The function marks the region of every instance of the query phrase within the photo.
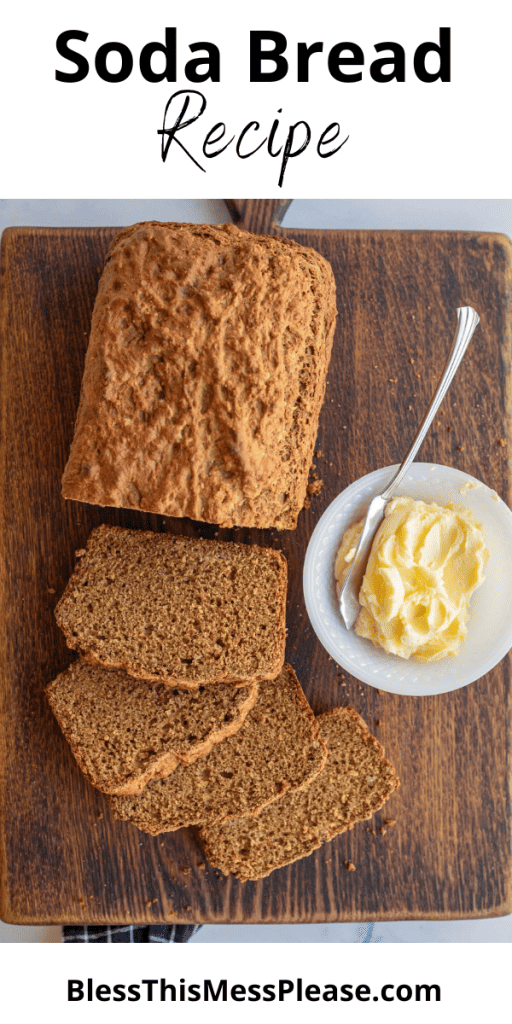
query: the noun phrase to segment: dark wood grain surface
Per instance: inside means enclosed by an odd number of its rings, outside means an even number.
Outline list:
[[[300,573],[309,536],[323,509],[347,484],[368,471],[399,461],[415,433],[453,336],[455,306],[472,303],[481,314],[481,325],[423,448],[421,460],[452,464],[484,480],[510,502],[509,426],[511,254],[509,240],[497,235],[449,232],[381,232],[286,230],[275,226],[275,208],[239,206],[244,226],[275,231],[321,250],[331,262],[337,279],[339,318],[318,439],[316,465],[324,486],[293,532],[224,530],[220,537],[276,545],[287,554],[290,572],[287,652],[316,713],[349,700],[384,744],[403,783],[374,822],[360,824],[308,858],[257,883],[242,884],[210,870],[191,831],[151,837],[112,819],[106,799],[82,779],[47,705],[43,687],[72,660],[53,618],[53,608],[92,527],[102,522],[211,537],[214,526],[62,501],[60,479],[71,440],[92,308],[102,263],[115,229],[12,229],[4,234],[1,364],[1,573],[0,712],[1,916],[9,922],[302,922],[483,917],[511,912],[510,685],[508,657],[488,676],[462,690],[429,699],[385,695],[342,673],[316,640],[305,614]],[[385,817],[397,822],[383,834],[378,831]],[[357,867],[349,874],[342,865],[348,859]]]

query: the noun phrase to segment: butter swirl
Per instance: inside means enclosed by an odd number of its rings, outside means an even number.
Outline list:
[[[421,662],[440,660],[457,653],[467,633],[470,597],[484,579],[484,569],[489,556],[482,528],[468,508],[443,507],[402,496],[390,502],[374,539],[359,596],[361,611],[356,621],[355,632],[390,653],[406,659],[412,657]],[[336,557],[335,570],[338,594],[350,568],[363,524],[363,520],[346,530]]]

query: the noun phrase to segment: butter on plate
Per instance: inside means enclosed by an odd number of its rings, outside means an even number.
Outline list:
[[[457,654],[466,635],[471,595],[484,580],[484,569],[489,556],[482,528],[469,508],[429,504],[404,496],[393,499],[387,506],[384,519],[375,535],[359,596],[361,609],[354,628],[356,633],[390,653],[406,659],[412,657],[421,662],[436,661]],[[336,557],[335,572],[338,594],[350,569],[364,521],[362,520],[346,530]]]

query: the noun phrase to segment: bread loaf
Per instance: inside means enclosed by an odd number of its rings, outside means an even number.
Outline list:
[[[231,225],[209,226],[148,222],[125,228],[112,244],[98,288],[73,442],[63,478],[63,497],[106,506],[121,506],[230,526],[294,528],[304,502],[335,326],[335,283],[330,265],[319,253],[285,238],[252,235]]]
[[[287,563],[281,552],[256,546],[203,540],[102,525],[93,531],[54,613],[69,647],[78,651],[87,662],[113,669],[122,669],[137,678],[162,682],[187,689],[214,682],[228,682],[239,685],[277,676],[284,664]]]
[[[285,665],[277,680],[260,684],[256,702],[239,731],[213,748],[210,754],[186,768],[179,767],[167,779],[151,781],[139,797],[110,797],[115,817],[130,821],[140,829],[154,835],[199,822],[224,820],[234,815],[255,813],[260,808],[277,799],[286,791],[304,786],[321,771],[326,759],[326,747],[320,736],[318,725],[294,673],[289,665]]]
[[[310,854],[325,842],[342,832],[352,828],[355,822],[370,818],[382,805],[399,784],[394,768],[385,758],[382,746],[371,734],[360,716],[351,708],[339,707],[320,715],[317,720],[328,749],[327,761],[323,770],[305,789],[287,793],[277,802],[264,809],[256,817],[239,817],[229,821],[210,823],[201,827],[200,833],[210,863],[227,874],[231,873],[243,881],[265,877],[274,870]]]
[[[121,671],[111,671],[77,660],[46,688],[49,702],[79,766],[93,786],[106,793],[139,794],[151,778],[168,776],[179,764],[189,764],[208,753],[213,746],[238,730],[257,699],[258,683],[236,688],[229,684],[219,683],[189,691],[136,679]]]

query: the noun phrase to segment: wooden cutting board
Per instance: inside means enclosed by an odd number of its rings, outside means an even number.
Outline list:
[[[111,818],[106,799],[84,781],[47,706],[43,688],[72,658],[54,622],[53,609],[92,527],[104,522],[211,538],[215,528],[191,522],[62,501],[59,482],[70,444],[97,281],[115,229],[11,229],[4,234],[1,369],[1,634],[0,649],[1,917],[15,923],[228,922],[303,922],[485,917],[511,912],[510,677],[508,658],[484,678],[464,689],[431,699],[383,694],[342,674],[317,641],[306,617],[300,575],[308,539],[324,507],[351,481],[376,468],[398,462],[408,446],[427,405],[453,335],[456,305],[471,304],[481,313],[481,325],[421,452],[422,460],[454,465],[482,479],[510,503],[509,427],[511,246],[499,235],[452,232],[321,231],[278,228],[274,203],[232,201],[231,208],[246,227],[280,234],[319,249],[331,262],[337,279],[339,318],[315,460],[323,486],[293,532],[223,530],[221,538],[279,545],[289,559],[288,654],[316,713],[349,700],[383,743],[401,778],[401,787],[373,822],[360,824],[308,858],[257,883],[241,884],[210,869],[193,834],[186,830],[153,838]],[[397,823],[381,834],[379,826],[390,817]]]

